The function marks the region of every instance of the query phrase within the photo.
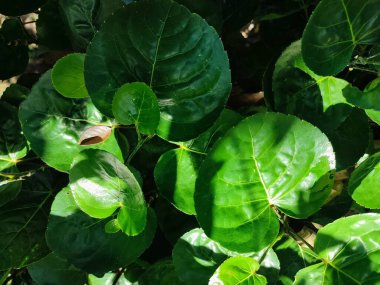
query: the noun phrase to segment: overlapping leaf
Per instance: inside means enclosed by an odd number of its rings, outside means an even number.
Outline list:
[[[293,217],[300,218],[306,218],[318,210],[323,204],[330,192],[334,177],[335,159],[331,144],[323,133],[313,126],[295,117],[276,113],[261,113],[243,120],[220,140],[215,145],[202,164],[196,184],[195,203],[198,221],[208,236],[230,250],[242,252],[259,251],[271,243],[277,236],[279,228],[277,209]]]
[[[151,87],[158,98],[161,113],[161,117],[157,132],[159,136],[176,141],[181,141],[193,138],[211,126],[213,122],[219,115],[229,94],[231,86],[228,60],[218,35],[202,18],[195,14],[190,13],[186,8],[169,0],[154,0],[132,3],[109,18],[97,33],[88,49],[85,62],[85,74],[86,86],[93,101],[100,111],[107,115],[112,115],[111,105],[116,90],[122,85],[129,82],[144,82]]]

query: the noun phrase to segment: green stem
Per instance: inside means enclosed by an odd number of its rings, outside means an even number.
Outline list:
[[[146,142],[152,138],[154,136],[148,136],[143,139],[142,139],[140,135],[138,137],[138,142],[136,146],[129,156],[127,160],[127,164],[130,164],[131,161],[135,155],[140,149],[144,144]]]
[[[264,260],[267,254],[272,247],[283,237],[284,232],[282,229],[280,233],[278,236],[266,249],[264,253],[261,257],[258,262],[259,262],[260,265]]]

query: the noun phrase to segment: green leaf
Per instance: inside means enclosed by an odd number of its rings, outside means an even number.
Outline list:
[[[0,13],[4,15],[11,16],[18,16],[22,15],[36,11],[39,7],[43,6],[47,1],[48,0],[35,0],[31,1],[17,0],[2,0],[0,3]]]
[[[46,239],[49,246],[56,254],[84,271],[100,276],[107,272],[116,268],[123,267],[133,262],[148,248],[152,241],[156,230],[156,219],[153,211],[148,210],[147,224],[145,230],[140,234],[134,237],[128,236],[121,232],[110,234],[104,231],[105,224],[110,220],[110,218],[102,220],[95,219],[80,211],[73,198],[70,190],[67,187],[58,193],[52,206],[46,235]]]
[[[337,220],[321,229],[318,233],[315,242],[314,251],[322,261],[299,271],[296,276],[295,285],[328,284],[341,285],[368,284],[377,284],[380,280],[380,257],[379,253],[380,233],[379,227],[380,221],[380,214],[360,214]]]
[[[377,83],[373,84],[371,89],[367,90],[363,92],[359,90],[359,89],[355,87],[345,88],[344,91],[344,96],[346,97],[347,101],[356,106],[363,109],[370,109],[376,111],[380,111],[380,80],[378,79],[377,78]]]
[[[180,285],[182,284],[179,280],[175,272],[173,264],[171,260],[164,260],[155,263],[151,266],[142,274],[138,280],[139,285]]]
[[[337,170],[341,170],[353,165],[365,152],[367,148],[369,137],[368,120],[363,112],[350,106],[343,94],[345,88],[352,88],[347,81],[329,76],[318,76],[307,67],[302,59],[300,41],[296,41],[289,46],[282,54],[276,63],[273,75],[274,110],[295,115],[313,124],[322,130],[328,137],[332,143],[336,154],[337,166]]]
[[[9,174],[13,174],[18,172],[18,170],[16,166],[14,166],[3,170],[1,170],[0,177],[0,207],[17,197],[21,189],[22,184],[21,180],[14,179],[6,177]]]
[[[50,70],[41,77],[41,78],[33,87],[31,92],[28,97],[20,106],[19,117],[24,134],[30,143],[32,149],[44,162],[60,171],[68,171],[72,162],[74,157],[81,151],[87,148],[94,148],[106,150],[115,155],[122,161],[122,154],[114,135],[114,131],[106,141],[95,145],[83,146],[79,144],[81,134],[87,129],[92,126],[103,125],[112,126],[112,122],[99,113],[90,101],[85,99],[71,99],[65,98],[56,92],[52,85]]]
[[[366,60],[368,64],[372,64],[375,68],[375,69],[380,71],[380,44],[373,46],[370,51],[370,54],[368,58],[366,58]]]
[[[52,70],[51,76],[53,86],[59,93],[65,97],[70,98],[84,98],[88,97],[88,93],[85,86],[84,77],[84,64],[85,54],[74,53],[66,56],[57,61]]]
[[[322,0],[312,14],[305,29],[302,39],[302,55],[308,67],[316,73],[322,75],[333,75],[344,69],[350,61],[353,53],[356,46],[378,44],[380,41],[380,34],[378,31],[380,24],[380,19],[377,11],[380,11],[380,2],[377,0],[358,1],[340,0]]]
[[[29,89],[21,85],[17,84],[11,84],[4,92],[1,97],[1,101],[4,101],[14,106],[18,106],[21,102],[25,100],[27,96],[30,91]]]
[[[65,260],[57,256],[53,253],[50,254],[34,263],[28,266],[27,269],[33,280],[39,285],[48,285],[52,284],[57,285],[64,285],[68,284],[73,285],[83,285],[86,280],[86,273],[78,269],[69,263]]]
[[[267,280],[264,276],[257,274],[260,265],[257,261],[249,257],[237,256],[228,259],[220,266],[210,280],[209,285],[215,285],[220,284],[229,285],[246,284],[259,285],[263,285],[267,284]]]
[[[198,228],[190,231],[185,234],[178,240],[173,249],[172,255],[173,257],[173,263],[178,276],[184,284],[206,284],[217,268],[229,257],[226,252],[229,252],[216,242],[210,239],[205,235],[203,230]]]
[[[1,65],[0,74],[0,80],[8,79],[14,76],[21,74],[25,69],[28,64],[29,58],[28,51],[28,47],[23,45],[14,46],[0,40],[0,61]]]
[[[145,228],[147,217],[147,206],[140,185],[130,170],[114,156],[106,151],[91,149],[89,150],[84,150],[75,157],[70,172],[70,183],[69,185],[75,200],[80,209],[91,217],[103,219],[109,217],[119,208],[117,217],[118,223],[123,232],[131,236],[135,236],[141,233]]]
[[[380,109],[379,111],[380,105],[379,101],[380,97],[379,93],[380,89],[380,78],[376,78],[376,79],[369,83],[364,90],[364,94],[361,96],[367,96],[367,92],[370,92],[371,96],[373,96],[373,104],[370,109],[365,109],[365,111],[369,118],[373,121],[379,125],[380,125]],[[377,101],[376,98],[376,92],[378,93],[377,96]]]
[[[262,113],[249,117],[242,121],[215,144],[201,166],[198,179],[196,183],[195,204],[198,220],[206,235],[228,249],[240,252],[260,251],[276,239],[279,229],[279,222],[275,212],[276,208],[288,215],[297,218],[305,218],[316,212],[323,204],[330,192],[334,177],[335,159],[331,144],[322,132],[308,123],[292,116],[275,113]]]
[[[135,82],[133,83],[126,84],[119,88],[113,99],[112,106],[112,112],[118,122],[125,125],[135,124],[138,132],[148,135],[154,134],[160,119],[160,112],[156,96],[148,85],[142,82]]]
[[[89,285],[131,285],[136,283],[132,283],[128,281],[123,272],[119,277],[117,273],[108,272],[110,273],[106,273],[103,277],[99,278],[93,275],[89,275],[88,281],[89,279]],[[116,280],[116,279],[117,278],[116,284],[114,281]]]
[[[156,165],[154,172],[155,181],[161,195],[173,204],[176,208],[185,213],[195,215],[194,200],[195,184],[200,165],[209,149],[213,146],[216,141],[225,134],[228,130],[239,122],[242,118],[239,114],[231,110],[225,109],[212,127],[194,139],[189,141],[180,143],[180,148],[171,150],[162,155]]]
[[[24,40],[28,40],[29,38],[28,34],[26,32],[20,19],[10,18],[12,19],[5,19],[1,26],[0,33],[0,35],[4,37],[6,41],[11,42],[11,41]]]
[[[17,109],[11,105],[5,102],[0,101],[0,171],[10,167],[16,165],[19,159],[23,158],[27,154],[28,150],[26,141],[21,131],[21,127],[18,118],[17,113]]]
[[[0,208],[0,257],[0,270],[4,270],[12,268],[20,268],[38,260],[46,255],[49,251],[46,244],[44,235],[47,224],[46,212],[48,212],[51,204],[51,199],[54,190],[51,183],[56,179],[49,170],[44,172],[38,172],[32,176],[24,180],[21,192],[16,199],[8,203]]]
[[[358,166],[352,174],[350,178],[349,183],[348,190],[354,200],[359,204],[367,208],[374,209],[380,209],[380,200],[378,197],[378,188],[380,184],[380,152],[371,156]]]
[[[89,43],[99,28],[108,17],[119,8],[123,7],[123,3],[122,0],[59,0],[60,11],[65,23],[65,25],[68,31],[68,35],[75,50],[85,51]]]
[[[36,28],[38,43],[40,45],[45,46],[53,50],[71,50],[70,41],[66,34],[65,25],[63,21],[62,17],[59,12],[59,0],[50,0],[40,9],[36,23]]]
[[[87,52],[85,62],[85,82],[91,98],[100,111],[107,115],[111,115],[112,100],[117,89],[125,83],[138,81],[146,83],[154,92],[157,96],[161,113],[161,118],[157,131],[158,135],[168,140],[181,141],[193,138],[211,126],[222,110],[231,89],[231,81],[228,60],[220,39],[217,33],[199,16],[191,13],[184,7],[169,0],[153,0],[132,3],[125,8],[118,11],[106,21],[94,38]]]

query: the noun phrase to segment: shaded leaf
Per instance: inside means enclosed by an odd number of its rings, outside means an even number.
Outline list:
[[[18,170],[16,166],[11,167],[6,169],[3,169],[0,174],[0,207],[17,197],[21,189],[22,183],[22,181],[20,180],[9,178],[6,176],[9,174],[13,174],[18,172]]]
[[[231,86],[228,61],[218,34],[199,16],[191,13],[184,7],[169,0],[152,0],[133,3],[118,11],[106,21],[94,38],[87,51],[85,63],[85,74],[86,86],[93,101],[100,111],[107,115],[112,115],[111,109],[113,97],[117,89],[125,83],[138,81],[146,83],[154,92],[157,96],[160,108],[161,118],[157,131],[158,135],[166,139],[176,141],[187,140],[193,138],[210,127],[221,111],[229,94]]]
[[[279,228],[279,222],[275,212],[275,208],[292,217],[299,218],[305,218],[318,211],[330,193],[334,176],[335,161],[332,147],[326,136],[319,130],[310,124],[295,117],[276,113],[262,113],[246,118],[217,142],[206,158],[201,166],[196,184],[195,203],[198,221],[208,236],[230,250],[241,252],[259,251],[274,241],[277,236]]]
[[[168,285],[166,284],[175,285],[180,285],[182,284],[179,280],[175,272],[173,264],[171,260],[165,260],[157,262],[151,266],[142,274],[138,280],[138,285]]]
[[[59,93],[65,97],[72,98],[83,98],[88,97],[88,93],[85,86],[84,77],[84,62],[85,54],[74,53],[66,56],[57,61],[54,66],[51,73],[52,83],[54,87]]]
[[[0,3],[0,13],[4,15],[11,16],[18,16],[22,15],[36,11],[39,7],[43,6],[47,1],[48,0],[35,0],[31,1],[17,0],[2,0]]]
[[[24,134],[28,140],[33,151],[47,164],[61,171],[68,171],[72,162],[74,157],[81,151],[87,148],[94,148],[106,150],[112,153],[122,160],[122,154],[120,149],[117,144],[113,131],[109,138],[103,142],[95,145],[85,146],[79,144],[80,136],[85,130],[92,126],[103,125],[112,125],[112,123],[97,110],[89,100],[83,99],[71,99],[65,98],[58,94],[54,89],[51,82],[51,72],[47,71],[33,87],[31,92],[28,97],[20,106],[19,117]]]
[[[10,45],[0,40],[0,67],[1,65],[0,74],[0,80],[8,79],[14,76],[21,74],[25,69],[27,65],[29,60],[28,51],[28,47],[23,45],[15,46]]]
[[[52,206],[46,236],[47,242],[50,248],[59,256],[66,259],[75,266],[87,272],[100,276],[111,270],[128,265],[137,259],[151,243],[155,234],[156,226],[156,219],[153,211],[149,210],[148,215],[146,228],[142,233],[134,237],[128,236],[121,232],[110,234],[105,232],[104,228],[109,219],[101,220],[95,219],[80,211],[73,198],[69,189],[64,188],[56,197]]]

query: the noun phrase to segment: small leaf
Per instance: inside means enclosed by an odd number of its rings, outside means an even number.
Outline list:
[[[264,276],[257,274],[257,272],[260,266],[258,262],[252,258],[240,256],[235,256],[237,257],[232,257],[223,262],[221,266],[217,269],[215,273],[211,278],[208,284],[211,285],[217,285],[221,284],[226,285],[249,284],[256,285],[263,285],[267,284],[267,280]]]
[[[51,74],[52,82],[54,87],[59,93],[65,97],[70,98],[84,98],[88,97],[88,93],[85,85],[84,76],[84,63],[85,55],[78,53],[74,53],[66,56],[57,61],[54,66]]]
[[[106,223],[105,228],[105,232],[108,233],[116,233],[121,230],[120,226],[117,219],[113,219]]]
[[[196,184],[195,205],[198,220],[206,235],[228,249],[240,252],[259,251],[274,241],[278,234],[279,222],[274,207],[294,218],[305,218],[318,211],[330,193],[334,177],[335,159],[332,147],[326,136],[318,129],[306,122],[292,116],[276,113],[260,113],[243,120],[216,143],[202,164]]]
[[[380,249],[378,245],[380,244],[380,214],[367,213],[369,214],[361,214],[339,219],[329,224],[318,231],[315,242],[314,251],[322,261],[320,263],[304,268],[297,273],[294,285],[337,284],[335,285],[376,284],[380,281],[380,262],[379,255]],[[321,283],[321,279],[326,281]]]
[[[361,163],[358,168],[355,169],[350,178],[349,183],[348,190],[354,200],[359,204],[367,208],[374,209],[380,209],[379,189],[380,181],[380,152],[371,156]]]
[[[120,232],[112,234],[104,232],[104,227],[110,219],[100,220],[92,218],[81,211],[76,204],[69,189],[67,187],[57,194],[52,206],[46,235],[46,239],[49,246],[56,254],[84,271],[100,276],[107,272],[116,268],[123,267],[133,262],[148,248],[152,241],[156,230],[156,220],[154,211],[148,210],[147,224],[145,230],[139,235],[132,237]]]
[[[160,119],[160,112],[157,99],[151,88],[144,83],[140,82],[135,82],[133,83],[126,84],[119,88],[114,97],[112,104],[112,112],[118,122],[126,125],[135,124],[138,131],[143,134],[150,135],[154,134]]]
[[[107,126],[94,126],[85,130],[81,135],[79,139],[79,144],[82,145],[91,145],[101,143],[105,141],[111,134],[112,132],[112,128]]]
[[[71,181],[69,185],[75,200],[81,210],[92,217],[99,218],[105,218],[110,217],[119,208],[117,220],[123,232],[130,236],[134,236],[140,233],[144,230],[146,223],[147,208],[143,193],[139,184],[132,172],[113,155],[105,151],[89,149],[83,151],[76,156],[73,162],[69,177]]]
[[[39,285],[48,285],[52,284],[57,285],[64,285],[68,284],[73,285],[83,285],[86,281],[86,273],[78,269],[69,263],[65,260],[57,256],[53,253],[50,254],[34,263],[28,266],[27,269],[33,280]]]
[[[345,68],[350,61],[355,48],[359,45],[365,45],[378,44],[380,41],[380,33],[377,32],[380,25],[380,19],[377,14],[380,9],[380,2],[377,0],[358,1],[340,0],[321,0],[311,16],[305,29],[302,39],[302,55],[308,67],[316,73],[320,75],[333,75]]]

